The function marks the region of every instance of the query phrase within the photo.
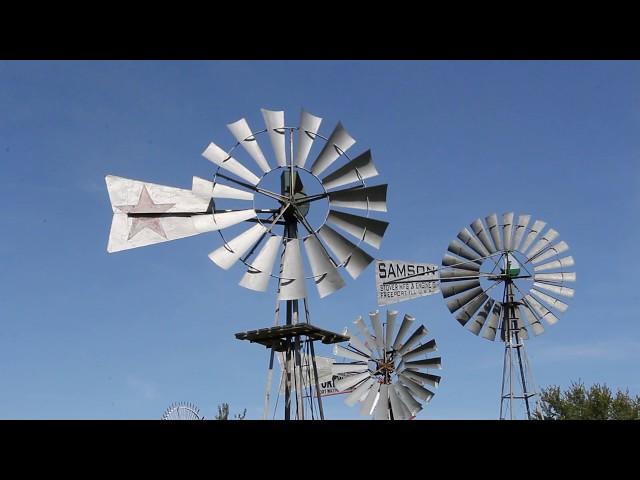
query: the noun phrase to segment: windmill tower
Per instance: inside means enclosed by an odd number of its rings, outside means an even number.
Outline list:
[[[278,283],[274,327],[237,333],[236,338],[259,343],[271,349],[265,406],[267,416],[275,351],[285,355],[286,382],[284,408],[284,419],[291,419],[292,393],[295,392],[295,418],[305,419],[306,398],[313,398],[309,390],[319,387],[313,342],[318,341],[329,344],[348,340],[343,336],[311,325],[306,286],[307,279],[313,281],[321,299],[346,285],[338,270],[342,266],[352,278],[356,279],[374,259],[360,246],[363,242],[378,249],[389,223],[370,217],[371,212],[386,212],[387,185],[366,186],[365,181],[378,175],[369,150],[351,159],[347,151],[356,142],[339,122],[328,138],[318,133],[322,119],[302,110],[298,127],[286,126],[284,112],[262,109],[265,130],[253,131],[244,118],[227,125],[237,142],[228,150],[211,142],[202,155],[217,167],[211,181],[194,176],[191,191],[111,176],[106,179],[114,215],[108,248],[111,252],[218,230],[223,244],[209,254],[210,260],[227,271],[239,261],[248,268],[238,284],[254,291],[266,292],[271,277]],[[270,163],[259,144],[261,136],[267,136],[274,152]],[[246,223],[253,225],[226,239],[222,231],[230,231]],[[259,173],[255,173],[239,160],[242,155],[248,156]],[[307,160],[316,145],[319,152],[307,169]],[[339,159],[346,159],[346,164],[326,174]],[[333,228],[329,224],[342,230],[355,239],[355,244]],[[321,398],[317,396],[318,418],[323,418]],[[303,246],[311,274],[306,276]],[[309,406],[312,419],[317,417],[312,401]],[[343,211],[339,208],[361,211],[363,215]],[[280,325],[280,314],[284,312],[284,323]],[[303,375],[314,376],[305,382]],[[273,272],[279,256],[279,268]],[[310,362],[305,370],[304,358]],[[220,208],[227,201],[229,208]]]
[[[422,404],[430,401],[435,393],[428,388],[438,388],[441,376],[421,371],[427,369],[441,369],[441,358],[428,356],[437,350],[436,340],[432,339],[422,343],[429,332],[424,325],[419,325],[405,341],[406,335],[415,323],[415,317],[406,313],[394,338],[395,322],[399,311],[387,310],[385,324],[381,324],[379,311],[371,312],[369,315],[374,334],[368,329],[361,316],[353,322],[361,334],[362,338],[350,334],[347,348],[336,344],[333,351],[336,356],[351,359],[350,363],[333,363],[333,374],[345,376],[335,381],[335,388],[339,391],[350,392],[344,402],[351,407],[360,402],[360,415],[371,416],[377,420],[405,420],[414,418],[422,409]]]
[[[530,419],[535,415],[537,390],[525,348],[531,330],[536,336],[544,332],[544,324],[553,325],[558,321],[557,315],[566,311],[569,306],[557,297],[574,297],[574,289],[565,286],[565,282],[574,282],[577,274],[566,271],[575,264],[572,256],[564,256],[569,247],[565,241],[557,242],[558,232],[550,227],[545,232],[546,222],[539,220],[531,221],[531,215],[520,215],[516,218],[513,212],[503,214],[500,224],[497,214],[488,215],[484,221],[478,217],[468,228],[464,228],[449,245],[440,269],[441,291],[449,310],[460,324],[476,335],[494,342],[497,335],[505,344],[500,403],[500,419],[514,419],[522,412]]]

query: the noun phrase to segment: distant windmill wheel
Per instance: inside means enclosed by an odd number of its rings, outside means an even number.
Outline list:
[[[393,336],[397,311],[388,310],[386,326],[381,324],[378,310],[369,314],[373,330],[372,335],[360,316],[354,323],[360,332],[361,338],[351,335],[347,348],[338,345],[334,347],[334,355],[354,360],[349,363],[333,363],[333,374],[345,376],[335,381],[335,388],[339,391],[351,391],[344,402],[350,406],[361,403],[360,414],[372,416],[377,420],[405,420],[415,417],[423,408],[423,403],[429,402],[435,393],[428,388],[438,387],[441,377],[421,370],[441,369],[441,357],[428,357],[437,350],[436,341],[432,339],[422,343],[428,333],[425,325],[419,325],[405,341],[405,337],[416,318],[406,313],[397,334]]]
[[[174,403],[164,412],[162,416],[162,420],[204,420],[204,417],[200,416],[199,409],[198,407],[192,404],[188,403]]]

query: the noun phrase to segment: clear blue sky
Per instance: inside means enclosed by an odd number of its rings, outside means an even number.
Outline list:
[[[371,148],[381,176],[389,185],[389,229],[377,257],[439,263],[450,239],[478,216],[513,211],[545,220],[561,233],[576,261],[577,293],[560,322],[527,344],[539,385],[604,382],[640,394],[640,330],[637,288],[640,191],[640,62],[426,62],[294,61],[226,62],[41,62],[0,62],[0,183],[4,215],[0,227],[0,418],[158,418],[169,404],[180,399],[195,402],[209,419],[220,402],[230,402],[233,412],[246,408],[248,418],[260,418],[268,356],[264,348],[234,339],[234,333],[272,324],[274,295],[254,293],[237,286],[243,269],[220,270],[206,256],[221,243],[216,233],[113,254],[105,252],[112,214],[103,177],[111,174],[189,189],[192,175],[206,177],[214,171],[200,153],[210,141],[231,147],[233,141],[225,125],[244,116],[255,126],[262,125],[259,108],[284,109],[291,124],[296,124],[301,107],[326,119],[320,131],[326,135],[339,119],[357,140],[354,151]],[[497,418],[503,345],[478,338],[458,326],[439,295],[398,304],[399,311],[413,313],[437,339],[443,359],[442,382],[431,404],[418,417],[424,419]],[[376,307],[372,267],[357,280],[323,300],[311,291],[312,321],[336,332]],[[328,418],[360,418],[338,395],[324,402]]]

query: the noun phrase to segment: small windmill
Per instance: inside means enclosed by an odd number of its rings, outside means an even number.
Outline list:
[[[204,420],[204,417],[200,415],[199,408],[193,404],[184,402],[180,402],[174,403],[163,413],[161,420]]]
[[[551,227],[545,230],[546,222],[539,220],[531,221],[531,215],[519,215],[509,212],[501,216],[501,223],[495,213],[486,217],[484,222],[479,218],[472,222],[469,229],[465,227],[449,245],[440,269],[441,292],[450,311],[460,323],[473,333],[491,341],[498,336],[505,343],[500,410],[500,419],[516,417],[515,401],[523,401],[527,418],[532,418],[534,408],[532,404],[537,394],[523,340],[529,339],[529,330],[535,335],[543,333],[545,324],[552,325],[558,321],[557,314],[565,312],[569,306],[557,297],[574,297],[574,290],[565,284],[576,280],[576,274],[567,270],[575,264],[573,258],[564,254],[569,248],[566,242],[557,240],[559,233]]]
[[[274,352],[284,352],[287,366],[293,361],[294,371],[286,370],[285,419],[290,418],[292,384],[296,392],[297,418],[304,418],[303,392],[294,385],[303,385],[302,351],[310,357],[318,389],[313,342],[333,343],[347,340],[344,336],[311,326],[307,298],[306,281],[311,280],[316,286],[319,297],[323,298],[343,287],[345,283],[338,270],[342,266],[352,278],[356,279],[374,259],[360,246],[363,242],[378,249],[388,223],[371,217],[371,212],[385,212],[387,185],[366,186],[365,181],[378,175],[369,150],[351,159],[346,152],[356,142],[339,122],[328,138],[318,133],[322,119],[302,110],[299,126],[291,127],[285,124],[284,112],[262,109],[266,129],[254,132],[243,118],[227,126],[237,142],[228,150],[211,142],[202,155],[217,167],[211,181],[194,176],[191,191],[112,176],[106,178],[114,216],[107,251],[113,252],[213,231],[220,232],[223,244],[208,255],[211,260],[226,271],[239,261],[248,267],[239,285],[255,291],[267,291],[271,277],[277,281],[276,327],[237,333],[237,338],[260,343],[271,349],[266,407],[269,395]],[[265,133],[274,150],[275,168],[263,153],[257,138]],[[242,154],[239,145],[260,171],[257,175],[236,158]],[[253,225],[229,239],[225,238],[222,232],[244,223]],[[320,142],[321,148],[308,170],[305,166],[313,147]],[[286,311],[286,325],[278,325],[281,301]],[[344,165],[326,174],[341,157],[347,161]],[[310,275],[305,274],[302,246],[306,252]],[[329,224],[355,238],[355,244],[333,228]],[[235,208],[219,208],[222,202],[235,203]],[[317,395],[319,414],[323,419],[321,397]],[[301,299],[304,303],[304,319],[299,313]],[[339,209],[360,210],[364,216]],[[279,268],[273,272],[280,252]]]
[[[387,310],[385,325],[381,323],[379,310],[369,314],[374,334],[369,330],[360,316],[353,322],[361,334],[361,338],[346,333],[349,337],[349,343],[346,348],[336,344],[333,351],[336,356],[351,359],[350,363],[333,363],[333,374],[345,376],[335,381],[335,388],[340,391],[351,391],[344,401],[349,407],[361,402],[360,414],[372,416],[377,420],[405,420],[413,418],[423,409],[422,404],[430,401],[435,392],[428,389],[438,387],[441,377],[420,370],[441,369],[441,357],[428,357],[437,350],[436,341],[432,339],[422,343],[429,332],[424,325],[419,325],[405,341],[405,337],[414,324],[416,318],[406,313],[395,338],[394,333],[395,321],[399,311]]]

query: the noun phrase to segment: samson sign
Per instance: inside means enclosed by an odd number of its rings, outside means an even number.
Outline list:
[[[377,260],[376,265],[376,282],[377,302],[379,306],[391,304],[433,294],[439,292],[438,281],[438,266],[434,264],[407,262],[392,260]]]
[[[335,381],[342,379],[346,377],[345,375],[334,375],[332,379],[324,382],[320,382],[320,396],[328,396],[340,394],[344,394],[352,392],[354,388],[347,389],[342,391],[338,391],[335,387]]]

